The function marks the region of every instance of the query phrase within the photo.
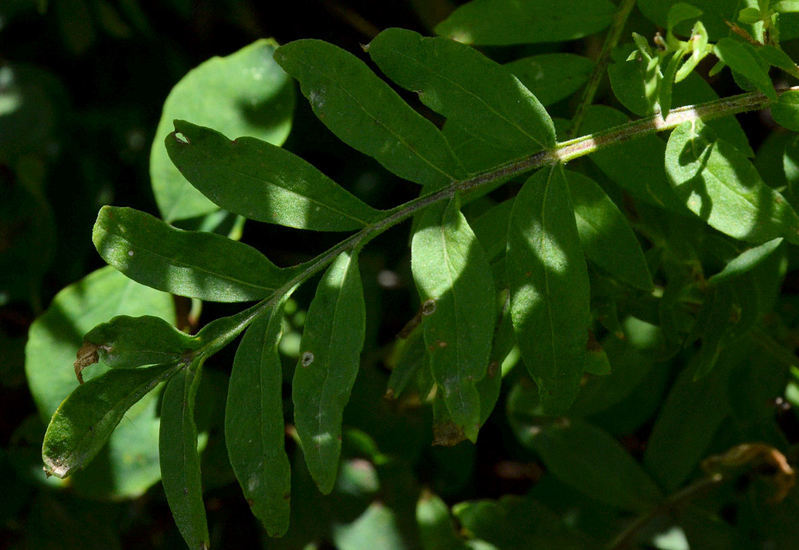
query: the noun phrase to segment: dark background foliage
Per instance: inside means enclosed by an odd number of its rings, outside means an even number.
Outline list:
[[[168,91],[187,71],[213,55],[227,55],[260,37],[274,37],[280,44],[304,37],[322,38],[355,53],[379,30],[395,25],[426,33],[453,8],[449,0],[339,0],[295,0],[287,2],[165,0],[160,2],[129,0],[6,0],[0,4],[0,101],[4,92],[3,68],[14,67],[26,104],[11,123],[0,127],[0,466],[4,473],[0,501],[0,548],[178,548],[182,546],[159,485],[132,502],[97,502],[47,487],[40,469],[39,450],[43,428],[25,384],[24,349],[28,326],[45,309],[57,291],[104,264],[91,245],[90,232],[100,205],[123,205],[157,213],[148,178],[148,150]],[[387,374],[382,362],[393,339],[418,308],[408,268],[407,223],[378,238],[361,256],[367,302],[368,326],[364,369],[348,410],[347,423],[371,434],[383,451],[406,457],[413,468],[381,472],[394,482],[383,487],[385,501],[402,501],[408,487],[430,486],[450,503],[472,498],[494,498],[504,494],[524,494],[541,474],[541,466],[514,439],[506,422],[491,419],[480,434],[480,446],[462,445],[450,449],[430,448],[430,412],[425,410],[397,411],[381,401]],[[304,158],[375,206],[384,208],[412,198],[416,190],[338,141],[314,118],[304,99],[298,95],[293,128],[285,147]],[[206,465],[206,499],[213,544],[219,548],[252,547],[262,536],[221,456]],[[279,265],[301,261],[337,242],[337,237],[249,223],[242,240],[265,251]],[[740,116],[755,151],[774,126],[765,115]],[[303,489],[326,510],[319,523],[335,516],[336,497],[319,498],[306,478]],[[601,37],[593,37],[564,46],[591,58],[601,48]],[[622,439],[627,450],[638,455],[651,423]],[[779,411],[780,422],[789,440],[796,443],[798,433],[792,412]],[[227,373],[234,353],[229,350],[214,357],[208,368]],[[721,75],[713,84],[720,95],[737,92],[730,76]],[[238,309],[208,304],[203,313],[204,321]],[[572,112],[576,97],[551,107],[552,116]],[[631,23],[639,32],[653,34],[653,26],[636,14]],[[563,45],[524,47],[524,53],[563,51]],[[488,48],[496,59],[519,57],[520,51]],[[798,292],[796,277],[789,273],[784,292]],[[296,296],[301,309],[309,303],[310,286]],[[607,83],[599,96],[608,100]],[[497,198],[507,197],[507,190],[498,190]]]

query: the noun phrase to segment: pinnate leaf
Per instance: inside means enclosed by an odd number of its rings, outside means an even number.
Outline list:
[[[289,279],[293,271],[278,268],[254,248],[216,234],[178,230],[148,214],[129,208],[105,206],[101,209],[93,231],[93,242],[103,259],[132,279],[147,286],[175,294],[212,301],[229,302],[256,300],[269,295]]]
[[[201,364],[195,363],[183,367],[169,380],[164,391],[162,400],[159,445],[162,482],[167,501],[178,528],[189,548],[204,549],[209,548],[209,537],[205,512],[202,496],[202,487],[199,452],[197,446],[197,428],[194,417],[195,411],[195,400],[201,374]]]
[[[347,403],[360,366],[360,354],[365,334],[365,307],[357,257],[345,252],[338,256],[321,280],[307,314],[300,350],[301,354],[294,375],[292,386],[295,424],[309,471],[323,495],[331,492],[335,483],[341,450],[341,440],[343,411]]]
[[[506,161],[554,146],[556,141],[554,126],[548,114],[536,97],[506,68],[484,56],[475,49],[448,39],[424,37],[413,31],[395,28],[382,31],[369,45],[369,54],[384,73],[404,88],[416,92],[423,103],[446,117],[449,124],[457,124],[466,132],[505,151]]]
[[[113,370],[76,388],[55,412],[45,434],[42,451],[42,456],[47,473],[63,478],[85,467],[99,452],[127,410],[154,388],[173,373],[175,367],[158,366],[143,369],[123,370]]]
[[[308,99],[315,114],[340,139],[357,150],[374,158],[390,171],[405,179],[421,184],[438,186],[463,177],[465,173],[445,139],[434,125],[411,108],[383,81],[374,74],[360,59],[338,47],[323,41],[306,39],[295,41],[279,48],[275,54],[275,60],[290,74],[300,82],[302,92]]]
[[[491,270],[483,250],[459,209],[457,197],[447,203],[430,207],[422,214],[418,228],[412,239],[412,272],[422,303],[424,340],[429,352],[431,370],[455,427],[471,440],[475,442],[480,422],[480,396],[476,385],[486,374],[491,348],[495,314],[495,296]]]
[[[289,526],[291,473],[288,458],[285,451],[285,429],[283,417],[282,382],[282,366],[277,347],[280,339],[283,308],[282,302],[253,323],[245,334],[236,353],[229,384],[225,417],[225,438],[231,465],[252,512],[261,522],[270,536],[282,536]]]
[[[677,194],[691,211],[716,229],[734,238],[756,243],[761,243],[783,236],[790,242],[799,242],[799,217],[786,200],[776,191],[767,186],[749,160],[733,146],[718,137],[714,131],[700,121],[689,121],[682,124],[672,132],[668,142],[665,159],[666,171]]]
[[[538,385],[543,407],[550,414],[560,414],[569,408],[577,393],[585,362],[589,317],[589,281],[566,178],[561,167],[541,169],[528,179],[515,199],[509,225],[506,269],[511,291],[511,315],[522,357],[530,374]]]
[[[271,40],[259,40],[228,56],[209,59],[191,71],[178,82],[167,97],[151,149],[150,160],[150,173],[153,190],[162,217],[167,221],[196,217],[213,211],[218,208],[189,184],[170,161],[163,144],[166,137],[173,129],[173,119],[184,119],[203,126],[211,127],[229,136],[251,136],[279,146],[284,142],[290,131],[294,105],[294,89],[290,79],[272,59],[277,44]]]
[[[435,28],[436,33],[466,44],[487,45],[504,45],[549,42],[577,39],[602,30],[610,24],[615,10],[614,5],[606,0],[572,0],[566,10],[559,0],[473,0],[457,8],[448,18]]]
[[[253,220],[318,231],[342,231],[362,228],[379,215],[378,211],[365,204],[304,160],[286,150],[255,138],[244,137],[231,141],[218,132],[183,121],[175,121],[175,132],[166,137],[166,147],[171,159],[187,180],[213,202],[226,210]]]

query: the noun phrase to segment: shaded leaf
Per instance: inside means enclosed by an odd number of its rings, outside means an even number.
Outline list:
[[[446,117],[449,124],[456,124],[469,134],[505,152],[503,161],[509,161],[555,145],[556,141],[554,127],[548,114],[536,97],[506,68],[487,58],[471,47],[443,38],[427,38],[412,31],[394,28],[382,32],[369,44],[369,54],[385,74],[404,88],[416,92],[423,103]]]
[[[634,459],[612,438],[602,430],[580,420],[573,419],[544,425],[531,439],[532,448],[538,452],[550,472],[562,481],[590,497],[606,504],[626,510],[642,512],[656,505],[662,496],[660,491],[653,481]]]
[[[590,260],[621,281],[634,287],[646,291],[652,291],[653,284],[643,252],[637,239],[626,219],[598,184],[584,175],[570,171],[565,171],[568,183],[578,232],[584,252]]]
[[[488,364],[495,318],[495,296],[491,270],[484,253],[466,220],[460,212],[457,197],[447,203],[432,206],[423,213],[412,241],[412,272],[422,301],[424,338],[429,352],[431,368],[453,421],[471,441],[476,440],[480,419],[480,400],[476,385],[485,375]]]
[[[743,275],[760,265],[779,247],[783,240],[782,238],[776,238],[761,245],[748,249],[728,262],[722,270],[709,278],[707,282],[711,285],[717,285]]]
[[[510,70],[538,99],[545,106],[555,103],[573,94],[589,79],[595,65],[589,58],[569,53],[552,53],[532,56],[519,59],[505,64],[506,68]]]
[[[398,398],[414,380],[422,367],[427,368],[427,355],[422,330],[414,330],[405,338],[399,338],[395,343],[389,363],[392,370],[387,385],[386,398]]]
[[[278,268],[254,248],[216,234],[178,230],[145,213],[129,208],[105,206],[101,209],[94,227],[92,238],[99,253],[107,262],[132,279],[151,287],[179,295],[213,301],[228,302],[255,300],[268,296],[287,281],[292,274],[291,270]]]
[[[381,214],[361,201],[308,163],[290,152],[255,138],[244,137],[231,141],[217,131],[175,120],[175,131],[166,137],[166,147],[172,161],[191,184],[217,205],[231,212],[253,220],[318,231],[342,231],[362,228]]]
[[[558,0],[473,0],[457,8],[450,16],[435,28],[436,33],[466,44],[489,45],[505,45],[563,41],[577,39],[602,30],[610,24],[616,8],[607,0],[573,0],[566,11]]]
[[[420,542],[423,550],[456,550],[464,548],[463,542],[457,535],[448,506],[435,494],[424,492],[418,500],[416,508],[416,518],[419,529]]]
[[[515,199],[509,227],[506,266],[511,292],[511,315],[522,357],[530,374],[539,386],[542,404],[549,413],[558,414],[569,408],[577,393],[584,366],[589,322],[589,282],[566,179],[561,167],[541,170],[528,179]]]
[[[722,38],[714,47],[714,53],[727,65],[734,71],[739,73],[749,81],[760,91],[773,100],[777,99],[776,91],[768,74],[768,70],[761,65],[756,52],[752,46],[731,38]]]
[[[700,121],[682,123],[671,133],[666,152],[666,171],[676,192],[690,210],[717,230],[738,239],[759,243],[783,236],[790,242],[799,242],[799,217],[781,195],[763,182],[754,166],[733,146],[718,137],[714,131]]]
[[[180,532],[189,548],[204,549],[209,548],[209,537],[202,495],[202,489],[199,452],[197,446],[197,427],[195,421],[195,400],[201,374],[201,365],[194,362],[191,366],[186,365],[169,380],[164,391],[162,400],[159,445],[162,482],[171,513]]]
[[[319,119],[340,139],[357,150],[374,158],[390,171],[405,179],[421,184],[438,186],[463,177],[464,172],[445,139],[434,125],[411,108],[383,81],[374,74],[362,61],[339,47],[320,40],[298,40],[279,48],[275,54],[276,61],[290,74],[300,82],[301,88]]]
[[[144,369],[124,370],[112,370],[101,376],[93,379],[75,389],[59,407],[53,415],[44,438],[42,456],[47,473],[63,478],[84,467],[90,462],[105,444],[108,438],[127,410],[160,383],[171,375],[174,369],[166,366],[158,366]]]
[[[332,263],[318,285],[316,294],[308,310],[303,333],[300,358],[294,372],[292,391],[295,424],[309,471],[323,494],[330,494],[335,483],[341,450],[341,428],[344,409],[347,403],[360,366],[360,356],[365,334],[365,307],[357,256],[344,252]]]
[[[795,132],[799,132],[799,91],[790,90],[781,94],[777,102],[771,105],[771,113],[775,121],[780,125]]]
[[[235,356],[229,384],[225,414],[225,439],[231,464],[252,512],[262,523],[270,536],[281,536],[289,527],[291,476],[290,466],[284,447],[285,442],[282,391],[282,367],[277,347],[280,339],[283,307],[283,302],[254,321],[243,337]]]
[[[192,70],[178,82],[167,97],[153,142],[150,155],[150,174],[153,190],[162,217],[168,221],[199,216],[213,211],[218,208],[189,184],[170,161],[163,144],[166,137],[173,129],[173,119],[188,120],[195,124],[213,128],[229,136],[251,136],[279,146],[284,142],[290,131],[294,105],[294,89],[290,79],[272,59],[277,44],[271,40],[259,40],[228,56],[211,58]]]

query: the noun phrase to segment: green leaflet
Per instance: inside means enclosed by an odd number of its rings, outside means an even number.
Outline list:
[[[688,3],[702,10],[703,13],[701,19],[707,29],[712,41],[729,35],[730,30],[725,21],[736,22],[738,11],[742,8],[744,3],[739,0],[690,0]],[[637,5],[642,14],[660,27],[666,28],[668,14],[671,8],[676,4],[685,2],[685,0],[638,0]],[[677,26],[678,34],[688,36],[691,26],[689,22]]]
[[[554,422],[540,427],[540,431],[532,437],[532,448],[537,451],[550,472],[566,484],[603,503],[629,511],[644,512],[657,505],[662,495],[655,483],[632,457],[611,437],[604,431],[578,419],[571,419],[562,423]]]
[[[262,523],[270,536],[281,536],[289,527],[291,474],[288,458],[284,449],[285,431],[283,416],[282,383],[282,367],[277,348],[280,338],[283,313],[283,301],[279,305],[255,321],[244,335],[236,353],[229,383],[225,416],[225,438],[231,465],[252,512]]]
[[[138,315],[155,314],[173,323],[175,317],[173,301],[169,295],[139,284],[129,279],[110,266],[105,266],[67,287],[57,294],[48,308],[30,327],[25,354],[25,369],[29,388],[39,411],[39,416],[45,426],[61,403],[79,384],[71,367],[82,342],[84,334],[100,323],[118,314]],[[70,482],[76,493],[104,499],[133,498],[138,497],[160,478],[157,444],[158,422],[158,392],[152,392],[135,404],[125,415],[132,421],[123,421],[111,434],[105,452],[86,469],[71,477]],[[105,365],[96,365],[87,376],[88,380],[109,371]],[[130,455],[138,457],[136,461],[129,460]]]
[[[729,412],[728,381],[730,370],[745,357],[737,346],[731,347],[722,352],[715,368],[709,375],[694,381],[695,369],[702,358],[697,354],[693,362],[679,374],[661,408],[644,455],[645,468],[666,492],[670,493],[679,488],[697,465],[711,443],[715,432]]]
[[[586,57],[565,53],[551,53],[522,58],[505,64],[506,68],[510,70],[538,99],[544,106],[553,104],[573,94],[589,79],[594,67],[593,61]]]
[[[95,246],[104,260],[132,279],[148,286],[175,294],[212,301],[229,302],[256,300],[267,296],[286,282],[291,276],[292,270],[278,268],[254,248],[216,234],[178,230],[148,214],[129,208],[105,206],[100,210],[92,235]]]
[[[64,400],[51,419],[45,435],[42,450],[42,456],[47,474],[63,478],[85,467],[101,449],[127,410],[161,382],[170,376],[174,369],[166,366],[159,366],[144,369],[124,370],[113,370],[78,387]]]
[[[707,281],[709,285],[717,285],[729,280],[734,279],[747,273],[759,266],[779,247],[783,240],[782,238],[776,238],[761,245],[748,249],[730,261],[720,272],[713,275]]]
[[[195,423],[195,399],[201,375],[201,364],[195,363],[185,366],[169,380],[163,394],[159,443],[160,461],[164,491],[175,522],[189,549],[209,549],[209,537],[202,495],[202,486],[199,453],[197,447],[197,427]]]
[[[584,175],[570,171],[565,171],[581,244],[586,255],[590,260],[619,280],[636,288],[650,292],[654,286],[648,268],[646,260],[636,237],[624,216],[599,185]]]
[[[799,132],[799,91],[794,91],[790,90],[781,94],[778,101],[771,105],[771,113],[775,121],[783,127],[795,132]]]
[[[432,206],[421,215],[418,227],[412,238],[412,272],[422,303],[424,339],[428,349],[431,369],[453,422],[472,441],[476,440],[481,418],[480,411],[480,397],[476,385],[486,374],[491,349],[495,314],[495,295],[490,266],[483,251],[466,220],[460,212],[457,198],[453,198],[449,203]]]
[[[229,136],[251,136],[279,146],[284,142],[290,131],[295,99],[291,80],[273,60],[272,55],[277,45],[273,40],[259,40],[226,57],[215,57],[206,61],[191,71],[178,82],[167,97],[152,145],[150,157],[150,173],[154,195],[163,218],[167,221],[196,217],[216,210],[217,206],[204,197],[184,179],[169,159],[163,145],[166,137],[173,129],[173,119],[188,120],[198,125],[212,127]]]
[[[714,52],[716,56],[733,70],[743,76],[760,91],[773,100],[777,99],[776,91],[768,74],[768,68],[761,65],[756,52],[752,46],[731,38],[722,38],[714,47]]]
[[[487,45],[504,45],[549,42],[572,40],[600,31],[610,24],[615,10],[615,6],[606,0],[572,0],[566,10],[559,0],[473,0],[456,9],[449,17],[435,28],[436,33],[466,44]]]
[[[134,368],[142,366],[158,364],[175,364],[180,361],[184,353],[196,348],[196,342],[188,335],[176,329],[170,324],[158,317],[150,316],[132,317],[122,315],[112,319],[95,327],[85,335],[84,342],[95,345],[99,361],[110,368]]]
[[[295,424],[309,471],[321,492],[328,495],[333,489],[338,471],[341,448],[341,428],[344,409],[347,403],[360,366],[360,356],[365,334],[365,305],[356,255],[343,252],[330,266],[321,280],[307,314],[300,350],[301,355],[294,372],[292,391]]]
[[[556,141],[554,126],[547,112],[538,100],[508,69],[484,56],[475,49],[444,38],[428,38],[409,30],[393,28],[381,32],[369,45],[369,54],[381,70],[390,78],[406,89],[416,92],[423,103],[446,117],[449,124],[457,124],[464,131],[502,151],[506,162],[555,145]]]
[[[782,236],[792,243],[799,243],[799,217],[783,197],[764,183],[754,166],[733,146],[718,137],[714,131],[700,121],[693,122],[687,121],[673,131],[668,142],[665,159],[666,171],[677,194],[691,211],[716,229],[732,237],[751,242],[760,243]]]
[[[515,199],[510,219],[506,265],[507,275],[511,290],[511,315],[521,354],[529,372],[538,385],[542,404],[549,414],[560,414],[567,410],[576,396],[584,367],[589,324],[589,281],[566,179],[561,166],[541,170],[528,179]]]
[[[630,111],[640,116],[648,116],[654,113],[658,108],[658,90],[660,86],[662,77],[660,65],[660,58],[656,55],[645,54],[633,45],[628,44],[626,48],[616,48],[612,54],[614,62],[608,67],[608,74],[612,89],[617,99]]]
[[[275,53],[275,59],[285,70],[300,82],[301,88],[319,119],[340,139],[357,150],[374,158],[390,171],[407,180],[431,186],[439,186],[464,177],[464,171],[448,144],[435,125],[413,110],[383,81],[379,78],[358,58],[338,47],[320,40],[298,40],[279,48]]]
[[[590,157],[603,173],[633,196],[648,203],[676,213],[689,214],[672,188],[667,177],[662,170],[652,170],[663,162],[665,147],[663,140],[652,134],[639,139],[616,145],[611,149],[598,151]],[[584,132],[594,132],[630,121],[623,113],[606,106],[592,106],[587,109],[583,127]]]
[[[301,158],[288,151],[257,139],[244,137],[231,141],[218,132],[182,121],[175,120],[175,131],[166,138],[167,151],[172,161],[191,184],[217,205],[231,212],[254,220],[303,229],[322,231],[342,231],[362,228],[381,214],[361,201]]]

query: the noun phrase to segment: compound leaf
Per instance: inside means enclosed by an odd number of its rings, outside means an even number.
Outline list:
[[[392,28],[381,32],[369,45],[369,54],[382,71],[390,78],[406,89],[416,92],[423,103],[446,117],[449,123],[457,124],[466,132],[504,151],[504,162],[556,145],[555,128],[547,112],[538,100],[508,69],[484,56],[475,49],[448,39],[424,37],[410,30]]]
[[[677,194],[688,208],[712,227],[734,238],[756,243],[761,243],[783,236],[790,242],[799,242],[799,217],[783,196],[765,184],[754,166],[734,147],[718,137],[712,129],[697,120],[684,122],[672,132],[667,145],[665,161],[667,173]]]
[[[282,303],[251,324],[243,337],[235,356],[229,384],[225,416],[225,438],[231,465],[252,512],[262,523],[270,536],[282,536],[289,526],[291,471],[284,445],[285,437],[282,392],[282,367],[277,347],[280,339],[283,308]]]
[[[309,471],[323,495],[331,492],[335,483],[341,450],[341,436],[343,412],[348,400],[360,366],[360,353],[365,337],[365,305],[356,255],[345,252],[339,255],[322,278],[307,313],[301,345],[301,355],[295,371],[292,386],[295,424]]]
[[[652,291],[653,284],[646,260],[637,239],[625,217],[597,183],[586,176],[572,171],[566,171],[579,237],[586,256],[597,265],[621,281],[641,290]]]
[[[202,126],[212,127],[229,136],[251,136],[278,145],[282,144],[289,134],[294,106],[294,90],[291,80],[271,58],[277,46],[273,40],[259,40],[226,57],[215,57],[206,61],[191,71],[178,82],[167,97],[151,149],[150,160],[150,173],[154,195],[163,218],[167,221],[196,217],[213,211],[218,208],[189,184],[170,161],[163,144],[166,137],[173,129],[173,119],[185,119]]]
[[[279,48],[275,53],[275,59],[285,70],[300,82],[302,92],[308,99],[315,114],[337,137],[355,149],[374,158],[390,171],[405,179],[425,185],[440,186],[465,175],[461,166],[445,139],[434,124],[417,113],[359,59],[345,50],[324,41],[307,39],[292,42]]]
[[[166,366],[157,366],[144,369],[124,370],[112,370],[77,387],[64,401],[52,417],[44,438],[42,455],[46,473],[63,478],[83,468],[93,459],[103,446],[127,410],[160,383],[171,375],[173,370]]]
[[[606,0],[572,0],[566,10],[559,0],[473,0],[456,9],[450,16],[435,28],[436,33],[466,44],[487,45],[503,45],[552,42],[577,39],[602,30],[610,24],[615,11],[614,5]]]
[[[584,368],[589,321],[589,280],[566,179],[561,167],[541,170],[528,179],[515,199],[510,219],[506,265],[507,275],[511,290],[511,316],[522,357],[530,374],[539,386],[542,405],[548,413],[557,414],[564,412],[574,400]]]
[[[186,122],[175,120],[175,131],[166,137],[166,147],[172,161],[191,184],[217,205],[231,212],[254,220],[303,229],[322,231],[343,231],[363,228],[380,213],[361,201],[301,158],[286,150],[258,139],[245,137],[230,141],[221,133]]]
[[[167,500],[178,529],[190,549],[207,549],[209,545],[209,537],[205,512],[202,496],[202,485],[199,454],[197,446],[197,428],[194,417],[196,395],[201,375],[201,365],[197,363],[185,366],[169,380],[164,391],[162,400],[159,445],[162,482]]]
[[[108,263],[135,281],[157,289],[179,295],[213,301],[226,302],[257,300],[270,294],[290,278],[291,271],[278,268],[259,252],[248,245],[228,239],[220,235],[202,232],[185,231],[174,228],[148,214],[129,208],[105,206],[101,209],[94,227],[92,238],[99,253]]]
[[[422,215],[412,241],[412,272],[422,303],[424,340],[429,352],[431,370],[453,422],[470,440],[475,441],[480,422],[480,397],[476,384],[485,377],[489,361],[495,317],[495,297],[491,269],[484,252],[464,217],[460,212],[457,197],[447,203],[430,207]]]

